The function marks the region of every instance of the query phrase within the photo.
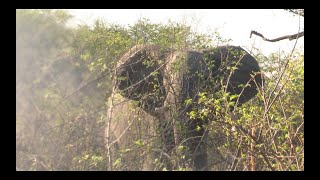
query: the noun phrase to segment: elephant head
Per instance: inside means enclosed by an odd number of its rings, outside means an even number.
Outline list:
[[[180,51],[169,49],[165,49],[155,45],[136,45],[127,52],[119,61],[116,72],[117,81],[116,85],[123,97],[133,100],[138,101],[138,106],[151,115],[156,116],[157,114],[156,110],[168,106],[175,106],[178,113],[179,121],[188,121],[186,124],[189,133],[185,136],[190,137],[202,136],[205,130],[195,131],[197,121],[189,121],[185,112],[195,107],[190,106],[186,107],[184,101],[191,98],[195,100],[199,92],[218,92],[224,84],[227,93],[240,95],[236,102],[240,105],[248,101],[257,94],[257,86],[262,83],[261,75],[255,75],[261,71],[256,60],[248,53],[240,47],[232,46],[221,46],[213,49],[199,50],[186,50]],[[188,145],[193,154],[192,159],[192,165],[194,170],[203,170],[206,166],[206,158],[205,143],[199,151],[198,145],[202,140],[195,138]],[[164,134],[171,134],[171,137],[166,136],[163,140],[165,144],[172,143],[173,129],[168,129]],[[159,119],[168,121],[168,116],[164,116],[169,113],[165,111]],[[213,79],[218,79],[222,80],[223,84],[219,84]],[[207,123],[206,120],[201,122]]]
[[[160,68],[164,64],[164,59],[169,52],[169,49],[164,49],[158,46],[154,45],[136,45],[127,52],[120,60],[118,64],[116,72],[117,82],[117,87],[120,91],[120,94],[125,97],[132,100],[139,100],[139,106],[143,109],[151,115],[153,111],[156,108],[162,107],[164,103],[166,95],[166,92],[164,88],[163,83],[164,78]]]

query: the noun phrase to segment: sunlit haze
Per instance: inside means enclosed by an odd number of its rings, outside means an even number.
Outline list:
[[[169,20],[184,23],[191,26],[195,31],[207,33],[213,32],[217,30],[223,38],[230,39],[232,40],[231,44],[241,46],[249,49],[253,44],[260,49],[266,54],[273,52],[283,51],[290,52],[295,44],[295,41],[284,40],[277,42],[269,42],[263,41],[260,37],[254,36],[249,38],[251,30],[257,31],[264,35],[267,38],[271,39],[287,35],[291,35],[304,30],[304,20],[298,16],[293,16],[293,14],[280,9],[274,10],[260,9],[256,10],[250,9],[234,9],[230,10],[226,9],[203,9],[199,10],[193,9],[114,9],[73,9],[69,12],[74,16],[74,24],[79,24],[84,23],[92,25],[95,19],[99,18],[107,22],[123,25],[133,25],[138,19],[146,18],[155,23],[167,23]],[[303,37],[298,40],[297,47],[302,49],[304,44],[304,39]]]

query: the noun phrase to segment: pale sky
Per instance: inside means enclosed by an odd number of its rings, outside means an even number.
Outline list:
[[[177,22],[185,23],[192,26],[195,31],[206,32],[213,32],[217,30],[223,38],[232,39],[233,41],[229,44],[245,47],[251,47],[253,44],[267,55],[272,52],[277,52],[281,50],[288,52],[293,48],[295,41],[284,40],[277,42],[268,42],[261,40],[261,38],[254,35],[252,38],[249,38],[251,30],[257,31],[264,35],[267,38],[271,39],[286,35],[296,34],[299,30],[299,19],[300,21],[300,31],[304,31],[304,19],[299,17],[280,9],[274,10],[258,9],[260,10],[246,9],[241,10],[239,9],[202,9],[198,10],[194,9],[92,9],[73,9],[69,12],[75,17],[75,23],[85,23],[91,25],[95,19],[100,18],[107,22],[109,22],[121,25],[133,25],[138,19],[147,18],[154,23],[165,23],[169,20]],[[298,40],[297,47],[304,49],[304,36]]]

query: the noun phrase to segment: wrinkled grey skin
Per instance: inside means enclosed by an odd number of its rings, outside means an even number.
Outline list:
[[[189,139],[183,143],[188,147],[187,154],[187,159],[191,159],[190,166],[193,170],[207,170],[206,135],[204,128],[196,131],[196,127],[207,124],[209,119],[201,120],[200,119],[190,120],[186,113],[198,108],[193,104],[187,106],[184,102],[188,99],[192,99],[193,103],[197,101],[199,92],[218,92],[222,86],[209,79],[219,78],[223,78],[224,84],[227,84],[227,92],[234,94],[241,94],[236,105],[241,105],[254,97],[257,93],[256,83],[261,84],[261,76],[257,75],[253,79],[251,75],[261,72],[259,66],[256,60],[244,50],[240,47],[232,46],[223,46],[212,49],[196,51],[192,50],[184,50],[178,51],[170,49],[165,49],[155,45],[136,45],[127,52],[120,60],[117,67],[116,74],[117,80],[116,87],[122,96],[126,99],[136,103],[135,105],[144,111],[140,117],[148,117],[148,122],[156,126],[161,131],[152,130],[152,134],[159,134],[160,140],[164,146],[163,151],[168,154],[172,153],[177,145],[182,143],[182,139]],[[168,160],[164,160],[165,167],[170,171],[175,165]],[[236,65],[237,69],[231,75],[227,67],[231,67]],[[160,153],[150,153],[152,157],[147,157],[144,159],[155,159]],[[185,128],[183,132],[175,127],[176,123],[184,126]],[[154,170],[149,166],[141,165],[148,170]],[[251,84],[243,88],[238,86],[241,84]],[[142,163],[146,163],[153,164],[147,160]],[[113,132],[116,128],[112,126]]]

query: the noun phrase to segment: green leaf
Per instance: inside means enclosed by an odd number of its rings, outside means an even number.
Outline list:
[[[194,111],[190,111],[192,112],[189,112],[189,115],[190,119],[195,119],[197,115],[198,114]]]
[[[192,104],[192,99],[190,98],[191,99],[186,99],[184,103],[185,105],[189,105]]]
[[[230,96],[230,100],[232,100],[238,98],[239,95],[235,94]]]
[[[200,131],[201,129],[201,128],[198,124],[196,127],[196,131]]]

